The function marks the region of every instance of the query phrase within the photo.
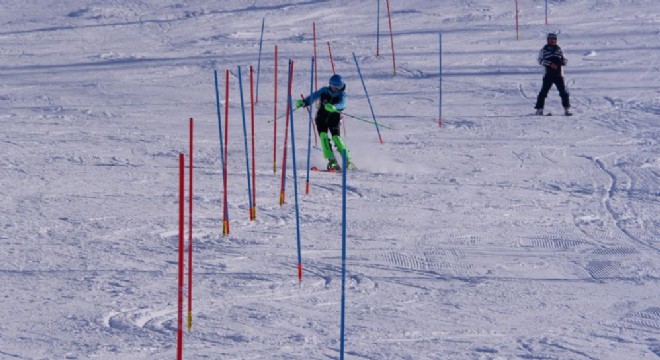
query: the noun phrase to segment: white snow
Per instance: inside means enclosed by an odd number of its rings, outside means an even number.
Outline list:
[[[193,0],[189,1],[1,1],[0,6],[0,284],[0,359],[175,359],[177,314],[178,153],[188,153],[188,118],[195,117],[193,327],[183,335],[185,359],[339,359],[341,272],[341,175],[312,173],[310,195],[305,195],[308,116],[304,110],[295,111],[296,143],[303,281],[297,279],[296,222],[290,153],[285,206],[279,206],[280,170],[273,174],[273,50],[279,48],[278,114],[285,113],[287,59],[294,59],[294,98],[309,92],[312,24],[316,23],[319,87],[332,75],[326,44],[330,41],[337,71],[345,77],[350,93],[347,114],[372,119],[351,53],[357,54],[378,122],[384,143],[380,145],[374,125],[345,117],[346,140],[359,171],[348,173],[347,210],[346,359],[657,359],[660,355],[660,55],[660,4],[655,0],[549,0],[549,25],[545,25],[545,0],[520,0],[520,39],[516,41],[514,1],[489,0],[433,1],[421,0],[390,1],[397,73],[394,77],[385,1],[380,5],[380,56],[376,56],[376,1]],[[266,18],[256,118],[257,220],[249,221],[244,145],[237,68],[242,66],[245,102],[250,104],[248,66],[257,66],[261,21]],[[569,62],[565,70],[575,116],[564,118],[556,89],[552,89],[545,105],[552,117],[530,117],[541,82],[541,68],[534,62],[548,31],[556,31]],[[222,237],[222,180],[213,73],[218,70],[223,107],[225,69],[230,70],[229,189],[230,236]],[[443,33],[443,127],[438,126],[438,32]],[[284,119],[278,121],[277,167],[281,166]],[[312,165],[324,166],[320,151],[312,150]]]

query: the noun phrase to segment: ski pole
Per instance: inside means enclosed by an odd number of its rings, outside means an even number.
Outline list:
[[[347,116],[364,122],[372,124],[376,124],[373,121],[356,116],[344,112],[341,113]],[[378,126],[381,127],[389,129],[393,129],[392,127],[379,123],[378,122]]]

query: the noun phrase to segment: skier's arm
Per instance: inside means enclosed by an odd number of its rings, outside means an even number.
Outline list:
[[[334,107],[339,111],[343,111],[346,107],[346,102],[347,96],[348,96],[346,92],[344,92],[341,97],[341,99],[339,103],[334,104]]]
[[[314,92],[308,96],[304,98],[304,106],[308,106],[312,104],[317,100],[319,99],[322,93],[323,89],[323,88],[320,89]]]
[[[548,66],[552,63],[549,60],[545,58],[545,54],[544,49],[543,47],[539,52],[537,60],[540,65],[543,66]]]

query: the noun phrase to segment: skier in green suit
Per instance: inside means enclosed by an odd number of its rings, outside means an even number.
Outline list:
[[[356,168],[350,160],[350,154],[343,140],[340,135],[340,130],[341,112],[345,109],[347,96],[345,83],[341,75],[336,74],[329,78],[328,86],[323,87],[310,95],[304,99],[297,100],[295,104],[296,109],[305,106],[309,106],[318,100],[320,103],[315,119],[315,123],[320,137],[324,158],[328,160],[327,170],[341,170],[331,146],[330,141],[331,139],[340,154],[345,150],[346,152],[348,161],[346,167],[350,170]],[[328,132],[330,132],[331,138],[329,137]]]

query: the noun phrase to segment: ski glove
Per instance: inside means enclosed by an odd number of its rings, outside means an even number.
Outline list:
[[[307,105],[304,100],[300,99],[299,99],[295,101],[294,109],[297,109],[304,106],[308,106]]]
[[[338,111],[334,105],[329,103],[326,103],[324,106],[326,111],[331,113],[338,112]]]

